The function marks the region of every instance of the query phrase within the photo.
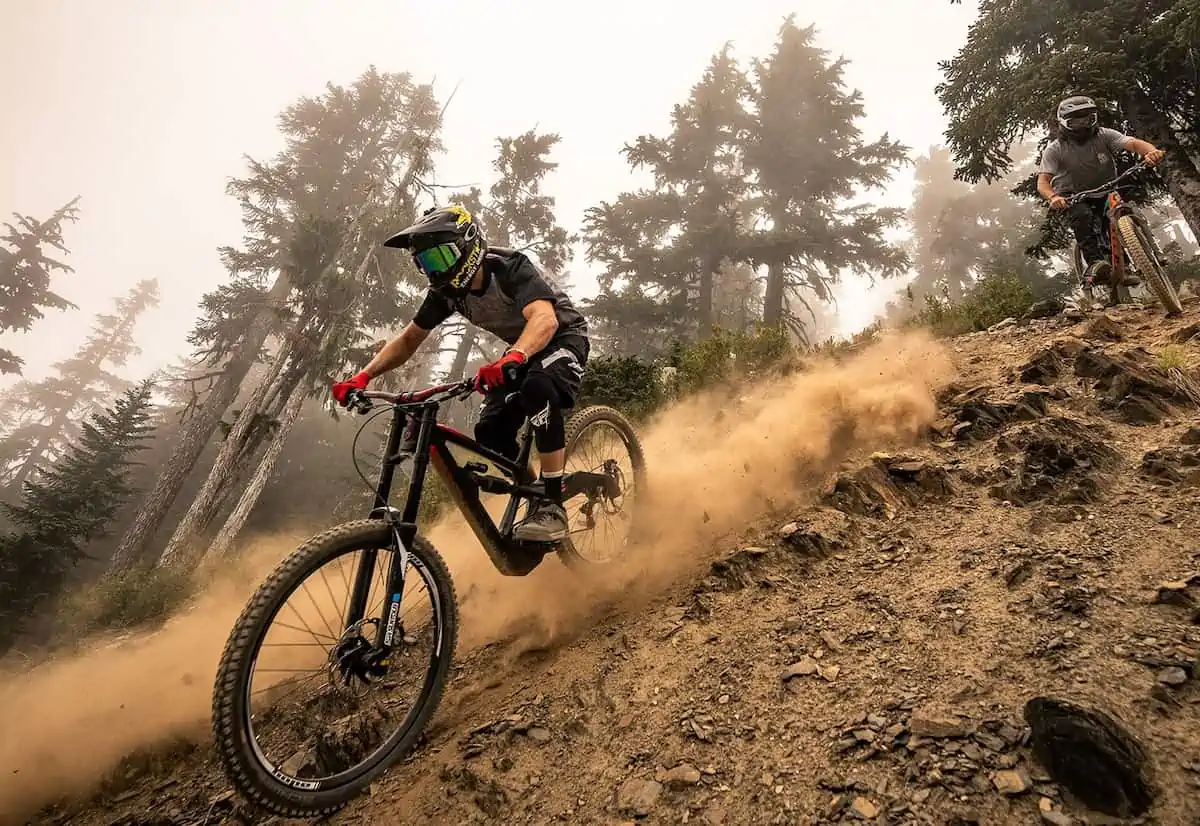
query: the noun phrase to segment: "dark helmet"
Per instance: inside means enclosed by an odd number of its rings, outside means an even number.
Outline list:
[[[478,224],[468,210],[459,205],[428,209],[416,223],[384,241],[384,247],[412,250],[415,265],[428,278],[432,289],[452,297],[465,296],[474,277],[481,267],[487,248],[487,243]]]
[[[1064,136],[1076,140],[1084,140],[1096,134],[1098,129],[1098,109],[1094,100],[1085,96],[1073,96],[1061,101],[1057,108],[1057,119]]]

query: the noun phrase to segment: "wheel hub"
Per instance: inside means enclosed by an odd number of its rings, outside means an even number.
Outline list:
[[[388,655],[383,652],[376,651],[362,632],[363,627],[367,625],[379,626],[379,619],[371,619],[358,623],[349,629],[330,652],[329,663],[334,682],[349,686],[354,679],[364,684],[369,684],[375,679],[386,675],[388,671]]]

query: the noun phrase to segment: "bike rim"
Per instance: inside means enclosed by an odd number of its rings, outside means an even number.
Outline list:
[[[373,687],[341,684],[340,658],[332,656],[339,640],[348,639],[347,632],[333,636],[343,626],[350,585],[366,550],[376,552],[363,626],[359,629],[370,643],[383,626],[387,572],[394,549],[386,548],[349,548],[305,571],[272,612],[254,641],[253,653],[239,687],[244,699],[242,723],[253,757],[271,777],[293,790],[311,793],[347,785],[388,758],[417,721],[433,684],[439,659],[444,655],[443,612],[436,581],[426,565],[416,556],[410,556],[399,613],[404,632],[389,671]],[[324,598],[310,589],[300,600],[308,609],[292,611],[291,635],[311,637],[311,651],[323,650],[323,657],[311,659],[309,669],[285,669],[306,675],[299,685],[277,697],[268,696],[293,680],[273,680],[256,692],[253,681],[257,674],[279,672],[260,667],[271,629],[317,572],[333,565],[341,567],[335,581],[347,585],[344,598],[337,598],[327,576],[320,585]],[[397,715],[398,702],[392,696],[397,688],[411,689],[414,695],[406,711]],[[262,732],[283,746],[269,754],[258,738]],[[407,656],[422,640],[428,644],[428,656]],[[392,733],[379,735],[374,745],[368,745],[368,736],[394,723]],[[334,713],[325,724],[313,718],[322,707]],[[254,709],[255,695],[268,694],[263,709]],[[280,647],[293,648],[303,644],[283,642]],[[298,700],[291,707],[282,706],[286,699]],[[415,598],[423,591],[426,600]]]
[[[628,437],[616,424],[603,420],[589,422],[579,433],[566,460],[565,473],[581,472],[604,473],[606,461],[616,461],[615,471],[621,488],[621,495],[611,500],[605,497],[595,498],[579,495],[564,503],[568,524],[568,538],[576,557],[586,562],[599,564],[609,562],[623,555],[631,538],[633,514],[642,477],[642,463]]]

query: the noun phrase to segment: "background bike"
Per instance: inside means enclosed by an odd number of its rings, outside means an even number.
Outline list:
[[[1091,197],[1106,195],[1104,219],[1101,226],[1102,239],[1110,250],[1112,270],[1108,286],[1110,304],[1129,303],[1129,288],[1138,281],[1127,277],[1135,272],[1160,301],[1169,316],[1181,314],[1182,306],[1174,287],[1164,272],[1162,256],[1148,224],[1134,205],[1124,200],[1117,189],[1119,183],[1148,165],[1141,161],[1100,187],[1074,194],[1066,200],[1069,206]],[[1086,265],[1076,243],[1072,240],[1070,254],[1075,274],[1081,284],[1089,303],[1094,301],[1093,285],[1084,280]]]
[[[427,470],[433,467],[496,568],[507,576],[526,576],[551,552],[576,569],[609,561],[623,553],[634,525],[638,491],[645,483],[644,454],[631,424],[616,410],[598,405],[581,409],[567,423],[564,495],[570,534],[560,543],[536,545],[513,540],[519,512],[545,496],[530,463],[534,435],[527,420],[521,430],[515,463],[437,420],[442,404],[472,394],[472,382],[457,382],[410,393],[354,392],[347,405],[366,414],[377,399],[393,414],[370,517],[336,526],[308,540],[277,566],[247,603],[230,634],[218,669],[213,698],[213,728],[219,757],[232,784],[251,803],[283,817],[306,817],[334,811],[348,803],[415,744],[439,703],[450,671],[459,627],[455,587],[442,556],[419,531],[418,520]],[[397,467],[412,459],[407,499],[401,510],[388,502]],[[498,523],[488,512],[480,493],[506,494],[508,499]],[[408,703],[398,696],[406,691],[414,696]]]

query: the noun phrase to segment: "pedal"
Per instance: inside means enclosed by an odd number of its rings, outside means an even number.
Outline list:
[[[464,467],[465,470],[472,473],[483,474],[487,473],[488,467],[486,464],[478,462],[467,462]]]

